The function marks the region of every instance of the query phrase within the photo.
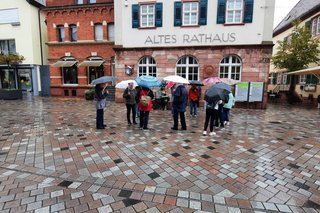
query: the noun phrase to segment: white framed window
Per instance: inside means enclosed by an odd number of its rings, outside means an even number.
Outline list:
[[[198,2],[197,2],[185,2],[187,3],[183,3],[183,24],[181,25],[185,26],[192,25],[197,25],[198,23],[199,4]]]
[[[140,21],[141,19],[141,27],[154,27],[155,25],[155,5],[153,4],[148,4],[146,5],[141,5],[140,7],[141,13]]]
[[[285,73],[282,77],[282,84],[285,84],[283,85],[287,84],[287,75]]]
[[[96,0],[89,0],[90,5],[92,3],[96,3]]]
[[[76,0],[76,4],[83,4],[84,3],[83,0]]]
[[[283,74],[278,74],[277,79],[277,83],[279,86],[282,82],[282,78]]]
[[[238,80],[240,81],[241,79],[242,63],[240,58],[236,56],[231,56],[224,57],[220,63],[219,70],[219,77],[222,78],[227,78],[231,79]]]
[[[306,84],[306,75],[300,75],[299,78],[299,84]]]
[[[145,75],[149,75],[155,77],[157,77],[157,71],[156,64],[155,60],[151,57],[150,56],[146,56],[146,57],[141,58],[138,64],[138,75],[140,76]]]
[[[108,25],[108,41],[112,42],[115,41],[114,27],[114,23],[108,23],[107,27]]]
[[[178,60],[176,67],[176,75],[178,75],[189,80],[198,80],[199,78],[199,65],[195,57],[189,56],[184,56]]]
[[[312,30],[311,33],[312,31],[312,36],[316,36],[317,32],[317,19],[316,18],[312,20]]]
[[[226,18],[226,22],[227,24],[234,23],[242,23],[243,9],[243,0],[227,0]]]
[[[101,24],[96,24],[94,25],[95,35],[95,40],[98,41],[102,41],[103,39],[103,25]]]

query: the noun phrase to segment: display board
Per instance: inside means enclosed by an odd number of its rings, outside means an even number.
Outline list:
[[[250,82],[250,86],[249,89],[250,87],[249,91],[250,89],[249,96],[249,100],[247,101],[252,102],[262,102],[263,98],[264,83],[262,82]]]
[[[235,85],[235,101],[238,102],[244,102],[248,101],[249,84],[248,82],[240,82]]]

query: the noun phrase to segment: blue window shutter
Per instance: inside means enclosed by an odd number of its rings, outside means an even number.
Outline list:
[[[132,28],[138,28],[140,27],[139,16],[139,12],[140,8],[139,4],[133,4],[132,7]]]
[[[252,23],[253,17],[253,12],[254,0],[244,0],[244,18],[243,22],[246,23]]]
[[[311,21],[306,21],[305,24],[305,28],[310,31],[311,29]]]
[[[155,8],[155,26],[158,27],[162,27],[162,17],[163,15],[162,16],[163,12],[162,14],[163,9],[161,8],[163,8],[162,3],[156,3]]]
[[[217,24],[224,24],[225,22],[226,6],[226,0],[218,0],[217,18]]]
[[[199,25],[206,25],[207,23],[207,0],[200,0],[199,5],[200,10],[199,19]]]
[[[182,24],[182,2],[174,2],[174,26],[181,26]]]

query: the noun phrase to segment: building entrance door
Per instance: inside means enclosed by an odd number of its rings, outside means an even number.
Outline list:
[[[21,90],[31,92],[32,90],[32,73],[31,69],[18,69],[18,81],[19,87]]]

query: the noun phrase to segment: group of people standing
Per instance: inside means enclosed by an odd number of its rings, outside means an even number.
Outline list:
[[[152,110],[153,106],[152,100],[154,99],[154,92],[149,88],[137,86],[135,89],[133,83],[128,83],[128,87],[123,91],[123,96],[127,110],[127,119],[128,125],[137,124],[136,120],[137,110],[139,113],[139,128],[145,130],[149,130],[148,125],[150,111]],[[194,85],[192,85],[188,92],[184,84],[175,83],[171,88],[172,102],[172,108],[171,110],[173,118],[173,123],[172,130],[178,130],[179,122],[180,117],[181,131],[187,130],[185,114],[189,100],[190,108],[190,116],[194,117],[197,116],[199,103],[201,95],[201,87]],[[218,100],[216,102],[212,103],[205,102],[205,114],[206,112],[203,135],[207,135],[207,129],[209,125],[210,135],[215,135],[213,128],[223,127],[229,124],[229,113],[234,104],[234,97],[231,92],[230,92],[225,102]],[[98,84],[95,88],[95,96],[97,113],[96,126],[97,129],[103,129],[105,128],[103,116],[103,110],[106,106],[106,99],[108,92],[106,89],[107,84]]]

